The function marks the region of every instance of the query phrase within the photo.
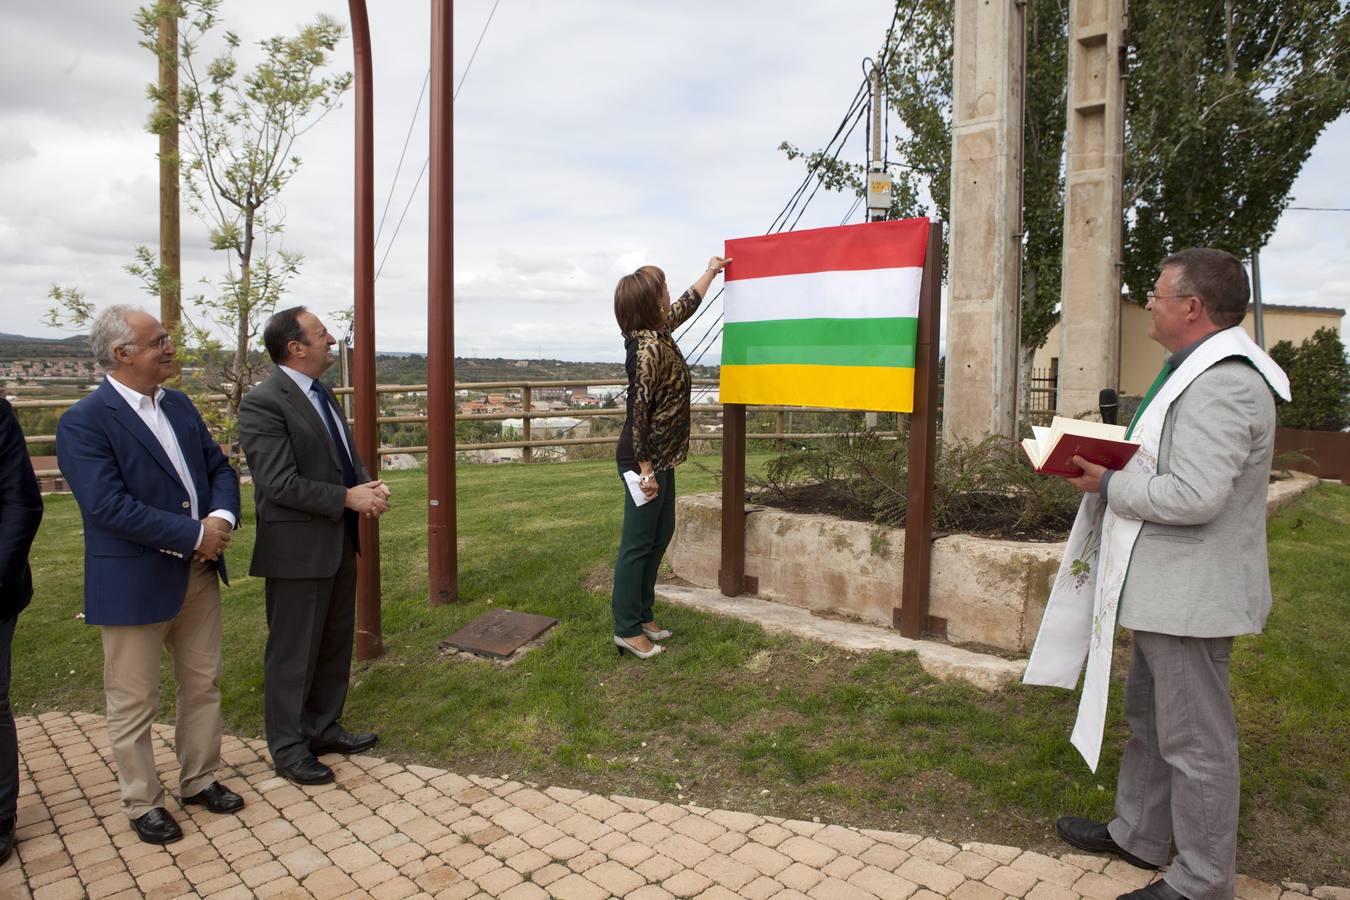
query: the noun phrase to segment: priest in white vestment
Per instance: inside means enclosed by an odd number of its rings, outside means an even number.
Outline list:
[[[1129,428],[1142,447],[1123,469],[1113,472],[1074,457],[1085,474],[1068,480],[1085,494],[1027,671],[1026,682],[1075,688],[1086,657],[1087,669],[1073,741],[1094,771],[1099,759],[1116,622],[1132,632],[1133,652],[1125,690],[1125,713],[1132,734],[1124,749],[1116,792],[1116,816],[1108,824],[1067,816],[1056,824],[1060,836],[1079,849],[1113,854],[1136,866],[1152,869],[1168,864],[1171,844],[1178,849],[1164,878],[1122,897],[1164,900],[1231,900],[1234,894],[1240,777],[1236,723],[1229,688],[1229,665],[1234,636],[1261,632],[1271,605],[1264,510],[1274,445],[1275,413],[1273,393],[1288,399],[1287,377],[1239,327],[1248,306],[1249,284],[1241,263],[1225,251],[1190,248],[1167,257],[1148,301],[1150,336],[1170,354]]]

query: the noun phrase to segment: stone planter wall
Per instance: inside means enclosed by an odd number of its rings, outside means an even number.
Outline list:
[[[903,570],[904,531],[820,515],[792,513],[765,507],[747,507],[746,574],[758,579],[758,597],[890,628],[899,602]],[[929,614],[947,620],[947,637],[951,642],[981,644],[1012,652],[1030,651],[1063,553],[1065,542],[1037,543],[985,539],[963,534],[938,538],[933,545]],[[668,555],[675,575],[699,587],[717,590],[720,559],[720,494],[707,493],[678,498],[677,530]],[[1270,485],[1268,515],[1317,482],[1314,477],[1299,473]]]
[[[792,513],[754,506],[747,517],[746,574],[757,578],[759,597],[890,628],[902,581],[904,531],[817,515]],[[959,643],[977,643],[1019,653],[1031,648],[1063,550],[1064,543],[1031,544],[954,535],[934,541],[930,614],[947,620],[948,640]],[[720,558],[720,494],[695,494],[677,500],[677,529],[668,557],[676,575],[700,587],[717,589]]]

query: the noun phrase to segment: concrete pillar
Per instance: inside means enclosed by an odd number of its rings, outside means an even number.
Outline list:
[[[977,441],[990,434],[1016,436],[1017,356],[1020,317],[1023,74],[1025,48],[1023,7],[1015,0],[955,0],[954,16],[952,193],[950,207],[949,290],[944,408],[944,439]]]
[[[1071,416],[1097,408],[1099,390],[1119,387],[1120,333],[1120,302],[1123,224],[1122,197],[1125,92],[1123,63],[1125,54],[1126,0],[1071,0],[1069,18],[1068,104],[1066,126],[1066,179],[1058,413]]]

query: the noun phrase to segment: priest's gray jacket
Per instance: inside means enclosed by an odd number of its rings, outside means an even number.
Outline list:
[[[1106,502],[1116,514],[1144,521],[1131,555],[1119,608],[1119,623],[1128,629],[1181,636],[1218,637],[1261,632],[1271,605],[1266,536],[1266,497],[1274,446],[1275,412],[1273,395],[1262,376],[1246,361],[1232,357],[1214,365],[1194,379],[1168,410],[1161,433],[1157,473],[1113,472],[1107,487]]]

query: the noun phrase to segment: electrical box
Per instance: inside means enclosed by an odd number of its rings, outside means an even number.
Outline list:
[[[881,213],[889,210],[892,202],[892,178],[890,173],[885,171],[868,171],[867,176],[867,206],[870,213]]]

